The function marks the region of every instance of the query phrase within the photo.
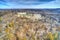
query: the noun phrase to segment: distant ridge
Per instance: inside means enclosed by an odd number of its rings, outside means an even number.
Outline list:
[[[44,13],[49,14],[60,14],[60,8],[55,8],[57,9],[0,9],[0,12],[4,12],[2,11],[6,12],[5,11],[9,12],[7,11],[14,12],[12,11],[17,12],[30,12],[28,11],[32,12],[34,11],[35,12],[40,12],[38,13],[42,12],[44,15]]]

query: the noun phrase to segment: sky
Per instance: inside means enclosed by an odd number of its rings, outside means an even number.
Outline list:
[[[33,8],[34,9],[38,9],[43,8],[41,9],[46,8],[60,8],[60,0],[0,0],[0,9],[27,9],[25,8],[32,9]]]

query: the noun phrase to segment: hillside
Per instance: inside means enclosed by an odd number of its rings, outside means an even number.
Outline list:
[[[11,10],[0,10],[0,40],[60,40],[59,38],[60,36],[59,31],[60,33],[60,14],[58,9],[15,9]],[[58,37],[58,35],[59,35],[59,36]]]

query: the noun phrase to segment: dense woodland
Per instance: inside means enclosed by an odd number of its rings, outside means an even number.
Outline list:
[[[50,9],[50,11],[46,10],[0,10],[0,40],[60,40],[60,14],[56,14],[56,12],[54,15],[53,11],[52,13]]]

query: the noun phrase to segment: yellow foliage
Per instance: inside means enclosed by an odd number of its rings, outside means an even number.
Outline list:
[[[21,40],[27,40],[27,38],[25,37]]]
[[[50,40],[54,40],[54,37],[52,33],[50,32],[48,33],[48,37]]]
[[[14,34],[10,33],[5,36],[10,40],[15,39],[15,38]]]
[[[0,17],[0,21],[2,21],[2,17]]]
[[[58,33],[55,33],[55,38],[59,37],[58,36]]]
[[[15,36],[11,33],[9,33],[8,36],[8,38],[14,37]]]
[[[9,28],[5,29],[6,34],[7,33],[11,32],[10,31]]]
[[[54,36],[54,40],[57,40],[58,36],[58,33],[55,33]]]
[[[11,27],[15,26],[14,25],[14,22],[12,22],[14,21],[10,22],[8,26]]]
[[[33,34],[32,36],[32,40],[35,40],[35,36]]]

